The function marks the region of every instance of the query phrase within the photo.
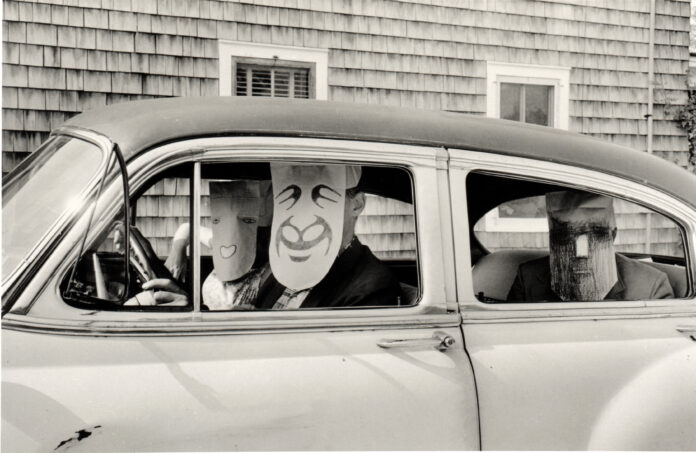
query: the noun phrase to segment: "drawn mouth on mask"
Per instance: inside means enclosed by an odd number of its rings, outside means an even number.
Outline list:
[[[324,255],[328,254],[333,238],[331,229],[328,223],[322,218],[315,215],[315,221],[311,224],[301,230],[292,224],[293,215],[279,225],[275,243],[276,247],[276,252],[280,257],[280,246],[281,244],[288,249],[288,255],[291,261],[296,262],[305,262],[313,255],[312,250],[325,240],[327,243]],[[311,235],[319,229],[320,233],[316,235],[313,239],[305,240],[304,238],[308,233]],[[287,237],[288,233],[294,238],[292,239]]]
[[[231,257],[235,254],[237,250],[237,246],[235,245],[226,246],[222,245],[224,246],[220,246],[220,254],[222,258],[226,259]]]

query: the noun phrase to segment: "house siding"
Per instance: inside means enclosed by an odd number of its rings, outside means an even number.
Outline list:
[[[135,99],[166,96],[201,96],[218,94],[218,39],[329,49],[329,100],[411,106],[486,114],[486,61],[571,67],[569,129],[644,150],[646,146],[647,61],[649,34],[649,1],[481,1],[439,0],[431,2],[344,0],[334,2],[269,0],[250,2],[227,2],[212,0],[62,0],[29,2],[8,0],[3,2],[3,172],[9,171],[47,135],[49,130],[75,113],[103,105]],[[656,1],[654,152],[684,166],[688,158],[687,138],[664,107],[686,103],[686,72],[689,62],[689,1]]]

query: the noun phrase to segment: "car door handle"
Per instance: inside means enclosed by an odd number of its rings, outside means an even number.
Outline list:
[[[678,326],[676,329],[678,332],[688,336],[693,340],[696,341],[696,326]]]
[[[431,347],[443,351],[450,347],[455,343],[455,339],[446,333],[438,331],[433,334],[430,338],[398,339],[381,339],[377,344],[379,347],[387,349],[392,348],[404,348]]]

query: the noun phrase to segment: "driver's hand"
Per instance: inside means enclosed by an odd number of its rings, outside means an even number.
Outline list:
[[[188,304],[188,295],[173,281],[169,279],[153,279],[142,284],[142,289],[146,291],[155,291],[153,295],[155,305],[184,306]]]

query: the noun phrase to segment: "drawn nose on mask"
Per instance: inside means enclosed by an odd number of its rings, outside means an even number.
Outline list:
[[[575,256],[578,258],[587,258],[589,255],[589,240],[587,234],[579,235],[575,240]]]

